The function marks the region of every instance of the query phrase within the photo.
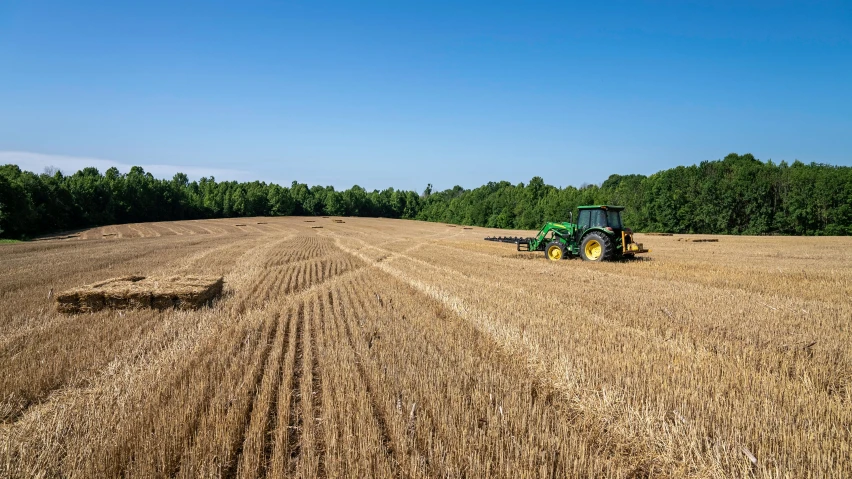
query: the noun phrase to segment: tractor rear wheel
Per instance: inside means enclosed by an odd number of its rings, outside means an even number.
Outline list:
[[[562,243],[558,241],[553,241],[548,244],[545,249],[545,257],[552,261],[557,261],[561,260],[565,258],[565,249]]]
[[[582,241],[580,249],[580,254],[583,259],[589,261],[605,261],[612,258],[614,249],[611,239],[606,235],[598,231],[594,231],[585,236]]]

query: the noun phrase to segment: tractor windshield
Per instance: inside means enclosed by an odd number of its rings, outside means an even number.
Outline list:
[[[619,230],[623,229],[621,219],[621,211],[617,211],[601,209],[584,209],[579,210],[578,223],[578,231],[584,231],[589,228],[602,228],[609,227],[615,230]]]
[[[621,215],[621,211],[607,211],[606,216],[607,214],[607,222],[609,227],[615,230],[618,230],[622,229]]]

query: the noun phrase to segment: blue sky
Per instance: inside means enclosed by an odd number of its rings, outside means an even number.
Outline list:
[[[852,2],[485,2],[278,2],[148,1],[142,2],[3,0],[0,4],[0,163],[15,162],[38,172],[47,164],[71,171],[80,166],[141,165],[161,177],[182,169],[193,177],[214,175],[219,179],[257,180],[374,188],[475,187],[490,181],[525,182],[537,174],[557,186],[602,182],[610,174],[650,173],[674,166],[721,158],[731,152],[752,152],[757,158],[852,165]]]

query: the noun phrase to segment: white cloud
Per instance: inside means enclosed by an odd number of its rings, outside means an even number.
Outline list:
[[[23,170],[30,171],[39,174],[44,172],[45,168],[52,167],[60,170],[63,174],[70,175],[86,167],[95,167],[102,173],[113,166],[123,173],[128,172],[132,166],[139,166],[156,177],[170,179],[175,173],[180,172],[184,173],[192,179],[214,176],[218,180],[235,180],[250,181],[258,178],[250,171],[243,170],[174,165],[150,164],[131,165],[109,160],[102,159],[15,151],[0,151],[0,165],[15,164]]]

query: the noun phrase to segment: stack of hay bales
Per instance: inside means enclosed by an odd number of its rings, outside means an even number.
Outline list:
[[[199,308],[221,294],[223,286],[223,278],[215,276],[182,276],[160,277],[127,276],[112,279],[69,290],[57,295],[57,308],[59,312],[71,314],[76,313],[95,312],[106,308],[123,310],[149,308],[190,310]]]

